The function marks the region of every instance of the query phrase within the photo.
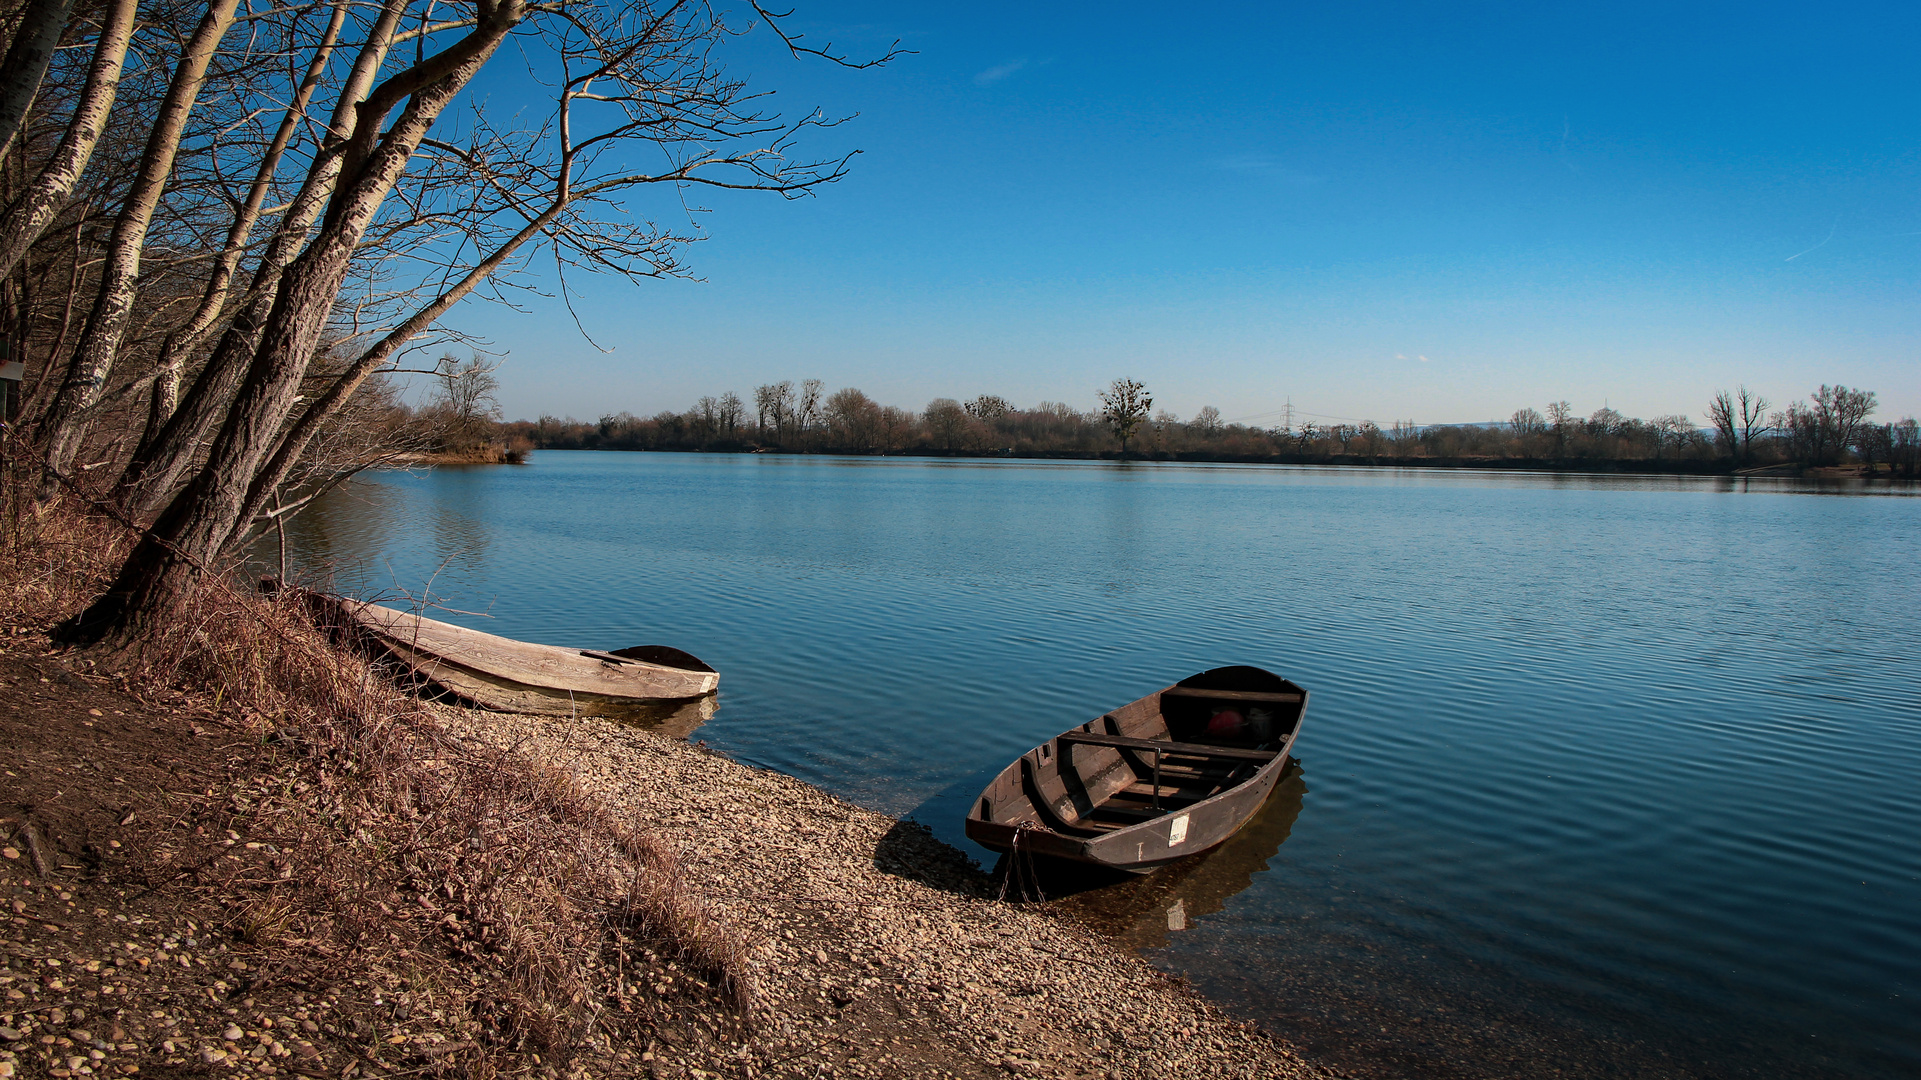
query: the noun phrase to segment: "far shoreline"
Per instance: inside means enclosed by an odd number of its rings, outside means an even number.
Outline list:
[[[744,445],[734,448],[535,447],[535,451],[552,450],[611,453],[747,456],[761,455],[800,458],[848,458],[1013,461],[1083,461],[1116,463],[1273,465],[1454,472],[1482,471],[1605,476],[1633,475],[1741,479],[1805,479],[1915,482],[1858,465],[1817,467],[1786,464],[1735,470],[1730,462],[1711,467],[1688,461],[1451,457],[1388,458],[1363,455],[1239,455],[1204,452],[1032,451],[915,448],[881,453],[857,453],[841,451],[799,451]],[[423,454],[394,462],[392,469],[448,465],[527,464],[526,455]]]

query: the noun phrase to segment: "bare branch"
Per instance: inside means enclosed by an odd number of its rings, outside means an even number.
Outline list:
[[[780,21],[793,15],[793,9],[777,13],[769,11],[759,0],[751,0],[751,7],[794,55],[814,56],[851,69],[863,69],[883,66],[902,55],[913,55],[916,51],[901,49],[901,39],[896,39],[882,55],[863,61],[854,61],[844,55],[834,53],[831,41],[819,48],[799,44],[805,35],[788,33]]]

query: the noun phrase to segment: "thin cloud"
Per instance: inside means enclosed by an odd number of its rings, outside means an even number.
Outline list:
[[[1423,363],[1429,362],[1429,358],[1424,355],[1419,355],[1418,360]]]
[[[1320,183],[1324,178],[1291,168],[1272,155],[1257,153],[1243,153],[1216,158],[1212,162],[1213,167],[1223,171],[1263,176],[1286,184],[1305,185]]]
[[[977,86],[991,86],[1006,79],[1029,66],[1029,58],[1021,57],[978,73],[972,79]]]
[[[1836,224],[1832,227],[1827,237],[1819,243],[1810,248],[1787,257],[1783,262],[1790,262],[1825,246],[1833,239],[1838,226],[1838,219]]]

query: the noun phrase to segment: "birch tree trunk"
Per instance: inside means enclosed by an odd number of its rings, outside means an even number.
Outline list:
[[[206,283],[199,306],[187,324],[170,335],[164,344],[150,400],[149,417],[136,459],[142,459],[178,406],[180,377],[188,355],[198,349],[224,309],[252,229],[260,217],[265,200],[281,162],[329,62],[347,14],[347,0],[335,0],[328,25],[294,97],[262,159],[246,199],[230,227],[222,253]]]
[[[115,99],[131,36],[137,0],[110,0],[103,19],[103,27],[78,104],[64,134],[48,163],[0,218],[0,274],[11,273],[58,214],[79,181],[105,127]]]
[[[56,49],[71,12],[72,0],[30,0],[22,15],[22,20],[0,66],[0,155],[4,153],[23,124]]]
[[[389,51],[408,0],[385,0],[381,14],[356,56],[356,62],[338,96],[329,127],[328,144],[312,167],[256,268],[250,288],[189,392],[157,432],[151,432],[135,453],[111,497],[115,504],[139,519],[163,506],[193,463],[202,442],[228,408],[254,354],[276,298],[275,289],[280,276],[300,252],[313,221],[333,193],[342,163],[340,149],[356,132],[356,110],[370,90]]]
[[[153,216],[173,169],[183,132],[205,82],[206,70],[232,23],[237,0],[213,0],[185,46],[145,146],[139,172],[117,216],[94,306],[44,426],[46,479],[41,498],[51,497],[58,488],[54,476],[68,473],[90,427],[86,413],[99,398],[120,349],[136,301],[142,252]]]

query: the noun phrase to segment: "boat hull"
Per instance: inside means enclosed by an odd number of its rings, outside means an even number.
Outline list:
[[[1166,819],[1097,838],[1077,837],[1031,827],[1027,829],[969,818],[966,831],[970,839],[1002,854],[1018,853],[1071,860],[1129,872],[1146,873],[1177,860],[1212,849],[1229,839],[1260,809],[1274,789],[1282,771],[1277,767],[1253,782],[1242,784],[1197,819],[1193,812],[1169,814]],[[1184,834],[1178,842],[1174,838],[1178,827]],[[1176,825],[1177,819],[1186,818],[1184,828]]]
[[[712,717],[715,702],[712,690],[697,690],[702,681],[673,680],[663,685],[659,682],[627,692],[614,694],[540,686],[503,678],[409,646],[406,642],[382,637],[380,642],[386,652],[427,682],[468,703],[492,711],[555,716],[597,716],[650,721],[677,713],[697,725]]]
[[[364,602],[343,600],[332,603],[343,623],[358,631],[360,637],[423,681],[466,702],[489,710],[559,716],[595,715],[644,720],[672,718],[697,724],[710,716],[719,675],[693,656],[662,646],[643,646],[609,653],[516,641]]]

